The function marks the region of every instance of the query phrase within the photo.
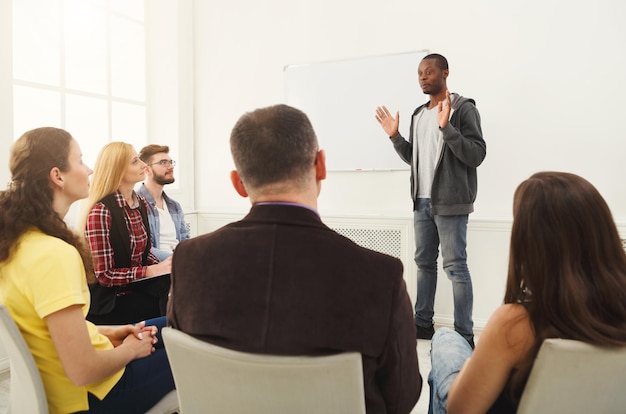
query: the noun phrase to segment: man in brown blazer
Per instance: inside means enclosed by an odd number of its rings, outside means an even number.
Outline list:
[[[250,198],[253,207],[245,218],[215,231],[180,243],[173,256],[171,293],[167,316],[171,326],[208,342],[239,351],[283,355],[311,355],[354,351],[362,353],[367,413],[410,413],[420,395],[422,384],[417,358],[413,311],[403,278],[403,267],[399,259],[361,247],[324,225],[317,211],[317,200],[326,172],[324,151],[319,149],[316,136],[308,118],[303,112],[285,105],[276,105],[244,114],[232,130],[230,141],[236,171],[231,172],[232,185],[241,196]]]

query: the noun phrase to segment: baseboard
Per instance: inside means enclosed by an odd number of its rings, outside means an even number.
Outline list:
[[[441,316],[436,315],[433,319],[435,328],[442,327],[446,327],[454,330],[454,322],[453,317]],[[484,319],[482,318],[478,319],[474,318],[473,321],[474,325],[473,330],[475,336],[479,336],[486,324],[488,319]]]

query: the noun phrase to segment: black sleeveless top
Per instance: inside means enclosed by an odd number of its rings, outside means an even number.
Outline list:
[[[112,193],[100,200],[110,212],[111,216],[110,243],[114,253],[115,267],[131,267],[130,236],[125,221],[123,207],[120,207],[115,196],[116,193]],[[96,281],[89,285],[91,296],[91,303],[89,314],[98,315],[104,315],[110,312],[114,309],[117,295],[120,291],[124,290],[124,286],[117,286],[109,287],[103,286]],[[143,224],[147,234],[148,240],[150,240],[150,228],[148,222],[148,216],[145,204],[139,199],[139,209],[142,219]],[[142,265],[146,265],[148,255],[150,251],[150,243],[147,243],[142,256]]]

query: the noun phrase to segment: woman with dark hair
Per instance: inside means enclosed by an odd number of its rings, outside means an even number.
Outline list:
[[[63,219],[72,203],[88,196],[91,169],[82,162],[82,156],[78,143],[65,130],[49,127],[28,131],[13,144],[10,159],[11,181],[7,190],[0,193],[0,299],[14,319],[33,355],[42,379],[51,413],[67,413],[88,410],[92,412],[145,412],[175,387],[165,351],[157,336],[158,328],[165,325],[165,318],[123,326],[96,326],[85,319],[91,303],[87,282],[94,279],[90,251],[79,236],[70,230]]]
[[[577,340],[591,344],[612,347],[626,346],[626,255],[610,211],[605,201],[593,185],[577,175],[560,172],[539,172],[520,184],[514,195],[513,214],[508,273],[504,304],[495,311],[483,330],[473,352],[464,339],[448,328],[439,328],[432,340],[431,358],[432,369],[429,381],[431,388],[430,413],[454,413],[515,412],[540,346],[546,338],[560,338]]]

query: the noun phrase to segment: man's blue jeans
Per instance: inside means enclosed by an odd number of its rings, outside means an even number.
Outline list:
[[[437,285],[437,262],[440,244],[443,258],[443,268],[452,283],[454,303],[454,329],[467,339],[473,338],[473,323],[472,319],[473,301],[473,288],[467,262],[466,248],[468,215],[445,216],[432,214],[430,199],[419,199],[417,208],[414,212],[415,244],[416,244],[415,261],[417,265],[417,298],[415,306],[415,324],[421,327],[430,327],[433,323],[435,294]]]
[[[430,388],[429,414],[438,414],[447,412],[447,404],[448,392],[451,385],[461,369],[464,363],[471,355],[473,351],[466,340],[456,332],[448,328],[442,327],[437,330],[432,338],[431,347],[431,370],[429,374],[428,381]]]

